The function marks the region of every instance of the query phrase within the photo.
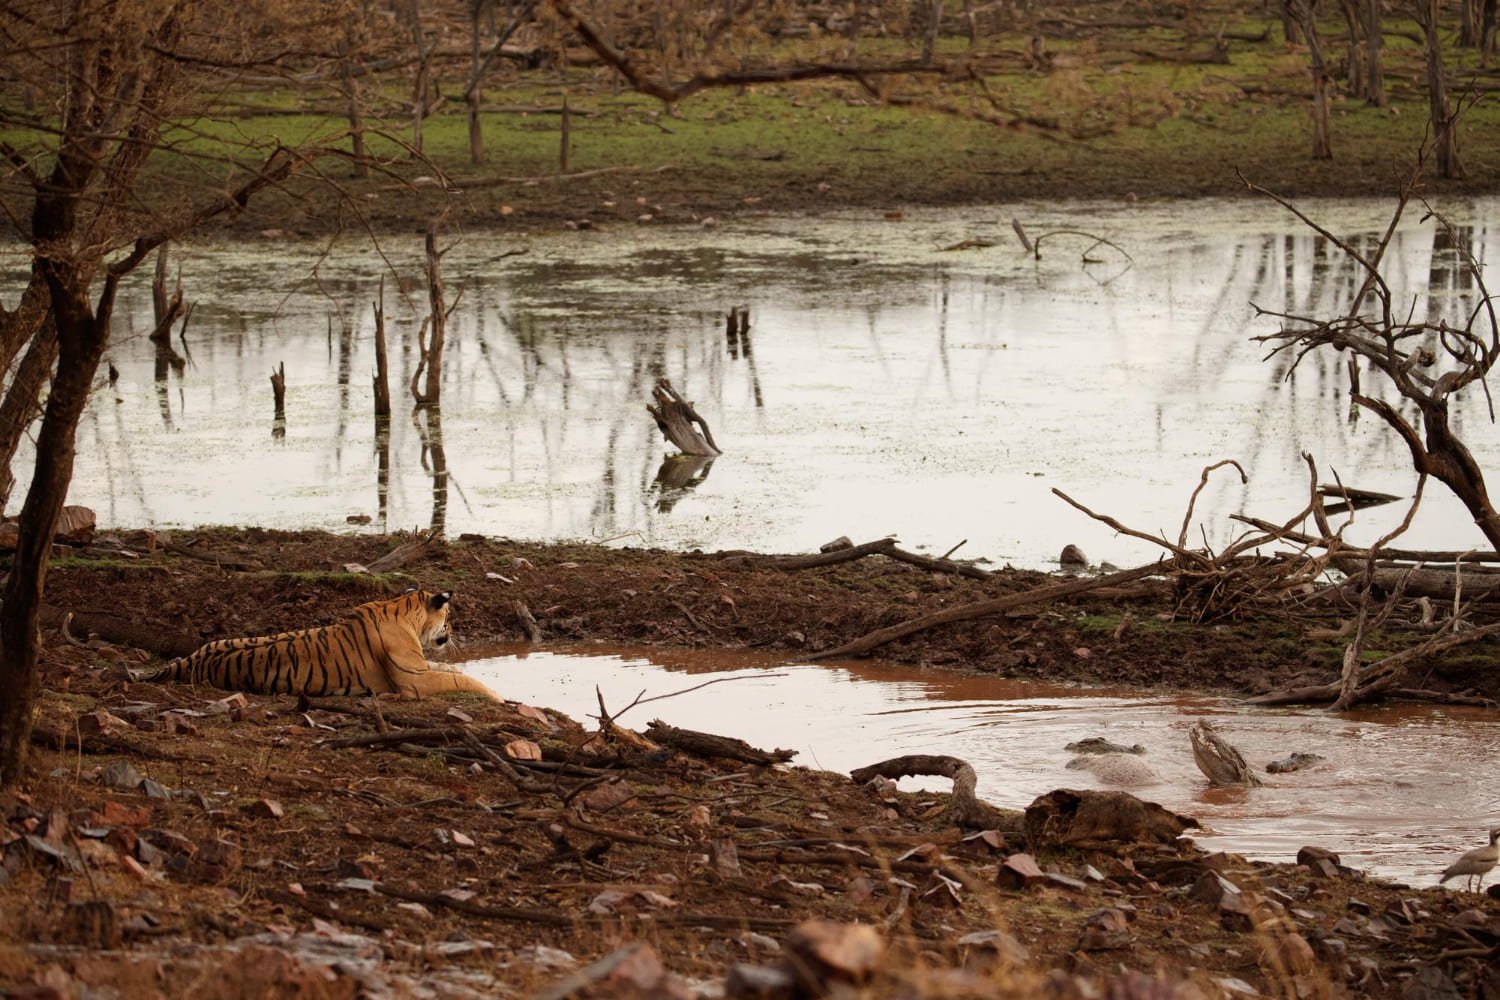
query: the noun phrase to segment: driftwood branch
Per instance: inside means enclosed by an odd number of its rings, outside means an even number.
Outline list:
[[[385,573],[399,568],[440,550],[443,545],[443,538],[439,532],[420,533],[366,565],[371,573]]]
[[[653,389],[654,404],[647,404],[647,410],[651,413],[664,437],[685,454],[715,456],[722,455],[706,422],[695,409],[693,403],[683,398],[666,378],[660,378]]]
[[[959,826],[969,829],[992,829],[1019,831],[1023,814],[1015,810],[1001,810],[982,801],[976,797],[977,776],[971,765],[959,758],[940,755],[910,755],[887,760],[851,771],[852,780],[863,784],[878,776],[894,780],[907,776],[934,775],[950,778],[953,782],[950,815]]]
[[[767,751],[759,749],[740,739],[675,727],[654,719],[646,728],[645,733],[651,739],[664,746],[705,758],[726,758],[763,766],[787,762],[797,755],[797,751],[782,749]]]

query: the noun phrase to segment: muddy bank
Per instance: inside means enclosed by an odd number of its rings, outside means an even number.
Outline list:
[[[471,696],[415,702],[336,701],[316,703],[129,682],[124,668],[150,659],[136,648],[51,634],[30,780],[0,803],[0,990],[23,996],[139,995],[260,996],[815,996],[861,984],[869,995],[956,996],[1476,996],[1494,993],[1500,899],[1370,881],[1313,851],[1302,865],[1266,865],[1137,834],[1120,843],[1090,827],[1090,847],[1066,842],[1068,796],[1049,798],[1036,821],[839,775],[667,746],[655,750],[605,738],[539,706],[499,705]],[[545,639],[611,636],[638,642],[813,647],[875,620],[973,597],[973,588],[1023,588],[1037,575],[973,582],[869,560],[799,573],[738,568],[728,557],[460,541],[408,569],[410,580],[459,592],[462,637],[516,638],[516,601],[532,609]],[[339,571],[391,548],[389,540],[225,530],[171,539],[186,551],[62,560],[48,599],[83,616],[126,615],[146,644],[318,624],[391,583]],[[1056,607],[966,645],[931,635],[898,655],[1003,669],[983,648],[1017,636],[1038,661],[1004,669],[1073,671],[1101,656],[1061,658],[1067,643],[1115,633],[1088,625],[1104,608]],[[1170,669],[1187,651],[1185,637],[1165,656],[1136,651],[1140,683],[1193,684],[1226,647],[1203,648],[1198,669]],[[1142,596],[1130,605],[1134,622],[1158,604]]]
[[[408,585],[455,591],[457,640],[474,644],[525,641],[532,637],[519,607],[531,612],[544,644],[602,640],[617,643],[779,651],[801,657],[831,650],[857,637],[931,612],[1034,588],[1059,578],[1038,572],[1003,570],[978,579],[952,572],[935,572],[877,555],[835,566],[788,571],[745,553],[683,553],[575,544],[541,544],[482,538],[449,542],[387,579],[348,572],[345,567],[370,563],[400,543],[399,538],[251,529],[210,529],[155,537],[122,535],[127,552],[94,547],[58,560],[48,579],[48,604],[56,611],[78,614],[76,630],[90,630],[175,655],[204,640],[322,625],[338,620],[354,605]],[[1148,581],[922,631],[880,646],[877,655],[896,662],[1013,677],[1166,690],[1245,694],[1337,680],[1343,644],[1313,628],[1336,628],[1340,622],[1282,615],[1219,620],[1210,628],[1174,618],[1175,597],[1166,581]],[[1491,642],[1480,642],[1424,664],[1419,673],[1428,689],[1500,698]],[[1392,624],[1368,650],[1392,652],[1425,637]]]

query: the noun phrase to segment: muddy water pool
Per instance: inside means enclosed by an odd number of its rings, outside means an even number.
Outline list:
[[[1066,744],[1092,735],[1148,749],[1139,759],[1162,780],[1126,790],[1200,820],[1199,844],[1264,859],[1290,861],[1302,845],[1314,844],[1338,851],[1346,863],[1389,878],[1425,887],[1461,851],[1479,845],[1500,814],[1500,785],[1492,779],[1500,760],[1500,720],[1494,713],[1454,708],[1404,707],[1334,715],[1319,711],[1246,709],[1224,699],[1141,696],[927,672],[876,663],[786,664],[767,656],[694,651],[632,651],[593,647],[582,651],[496,655],[470,661],[465,668],[509,699],[556,708],[587,724],[597,714],[596,685],[613,714],[641,695],[650,698],[716,683],[628,710],[619,721],[639,729],[655,717],[678,726],[738,737],[760,747],[798,750],[797,765],[842,772],[904,753],[949,754],[970,761],[979,775],[978,794],[996,805],[1021,809],[1037,796],[1058,787],[1108,787],[1089,772],[1067,768]],[[1187,730],[1195,720],[1208,719],[1236,747],[1267,782],[1254,790],[1211,789],[1192,761]],[[1265,775],[1263,766],[1294,751],[1315,752],[1327,760],[1304,771]],[[946,779],[905,779],[903,788],[948,788]]]
[[[124,289],[108,358],[120,378],[98,390],[82,423],[72,500],[97,508],[105,525],[251,524],[345,530],[348,515],[369,515],[369,531],[430,526],[531,539],[590,539],[626,545],[804,551],[845,533],[860,541],[894,532],[910,547],[939,553],[967,539],[959,554],[1026,566],[1048,566],[1068,541],[1118,565],[1154,555],[1154,548],[1087,519],[1051,495],[1054,486],[1140,530],[1176,535],[1201,468],[1224,457],[1240,460],[1250,481],[1222,471],[1201,497],[1190,537],[1224,543],[1236,511],[1280,519],[1304,502],[1303,450],[1354,485],[1408,496],[1415,484],[1403,446],[1370,418],[1350,422],[1340,358],[1309,358],[1293,377],[1249,337],[1275,329],[1250,304],[1324,314],[1342,307],[1355,283],[1349,263],[1279,208],[1255,200],[1149,204],[1032,204],[788,219],[744,219],[710,230],[633,225],[582,233],[456,235],[444,263],[449,292],[464,289],[449,323],[440,420],[404,407],[424,300],[419,242],[311,244],[285,240],[183,246],[176,254],[193,311],[185,340],[166,352],[153,345],[147,273]],[[1399,298],[1420,315],[1466,315],[1475,296],[1453,267],[1460,249],[1493,259],[1495,200],[1442,205],[1459,227],[1461,247],[1413,212],[1396,233],[1386,269]],[[708,420],[726,454],[704,468],[673,467],[644,406],[656,376],[669,376]],[[397,413],[387,439],[377,436],[371,414],[372,304],[383,276]],[[1412,547],[1464,548],[1480,539],[1457,505],[1434,488],[1406,542]],[[1385,227],[1384,202],[1331,201],[1306,206],[1340,236],[1360,242]],[[1500,458],[1500,443],[1478,396],[1455,419],[1484,463]],[[1068,235],[1046,238],[1041,261],[1023,252],[1010,227],[1015,217],[1033,234],[1078,229],[1111,237],[1131,258]],[[274,426],[268,374],[284,362],[288,387],[286,424]],[[1348,536],[1358,541],[1400,520],[1395,506],[1364,514]],[[24,275],[25,259],[0,253],[0,295],[8,296]],[[723,311],[748,306],[748,337],[726,337]],[[966,239],[994,245],[946,251]]]

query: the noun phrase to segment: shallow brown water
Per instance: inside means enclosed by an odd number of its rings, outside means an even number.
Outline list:
[[[467,667],[509,699],[557,708],[584,722],[597,713],[596,685],[614,714],[643,694],[643,702],[623,713],[622,724],[642,728],[651,720],[742,738],[758,746],[796,749],[800,765],[842,772],[886,758],[911,753],[951,754],[968,760],[979,774],[979,794],[996,805],[1018,808],[1056,787],[1108,787],[1090,772],[1067,769],[1066,743],[1091,735],[1148,748],[1142,760],[1163,779],[1129,791],[1198,818],[1205,828],[1199,843],[1257,858],[1291,861],[1300,845],[1315,844],[1339,851],[1347,864],[1414,885],[1430,885],[1450,858],[1482,841],[1480,832],[1500,818],[1500,786],[1491,779],[1500,760],[1500,714],[1480,710],[1408,706],[1334,715],[1320,711],[1246,709],[1226,699],[1135,694],[934,673],[877,663],[800,664],[765,655],[694,651],[623,650],[600,646],[568,652],[487,651]],[[1197,719],[1209,719],[1260,773],[1268,762],[1299,750],[1321,754],[1327,760],[1306,771],[1264,776],[1266,786],[1249,791],[1211,789],[1193,763],[1186,730]],[[947,788],[944,779],[908,780],[903,788]],[[708,686],[659,701],[644,701],[704,684]]]

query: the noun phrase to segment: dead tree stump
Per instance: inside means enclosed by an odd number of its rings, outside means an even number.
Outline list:
[[[383,276],[379,288],[379,299],[374,305],[375,337],[375,359],[376,367],[373,377],[374,411],[377,433],[382,426],[388,427],[391,414],[387,351],[383,305]]]
[[[284,361],[270,374],[270,380],[273,391],[274,407],[274,416],[276,420],[285,420],[285,382]]]
[[[164,243],[159,247],[152,285],[154,328],[148,339],[162,344],[170,342],[172,328],[184,311],[183,294],[180,271],[173,292],[168,291],[168,244]]]
[[[691,401],[684,400],[667,379],[662,377],[653,389],[654,404],[647,404],[647,409],[652,415],[665,439],[674,445],[684,454],[714,456],[723,454],[718,448],[707,424],[694,408]]]
[[[451,306],[447,304],[441,265],[442,252],[437,248],[437,229],[444,217],[440,216],[429,225],[425,239],[425,271],[427,280],[430,313],[418,333],[419,363],[410,383],[411,394],[419,406],[435,405],[439,402],[442,371],[442,359],[445,342],[446,321],[456,301]]]
[[[286,428],[285,411],[285,384],[284,361],[270,375],[270,380],[273,391],[274,413],[272,432],[273,438],[280,439],[284,437]]]

